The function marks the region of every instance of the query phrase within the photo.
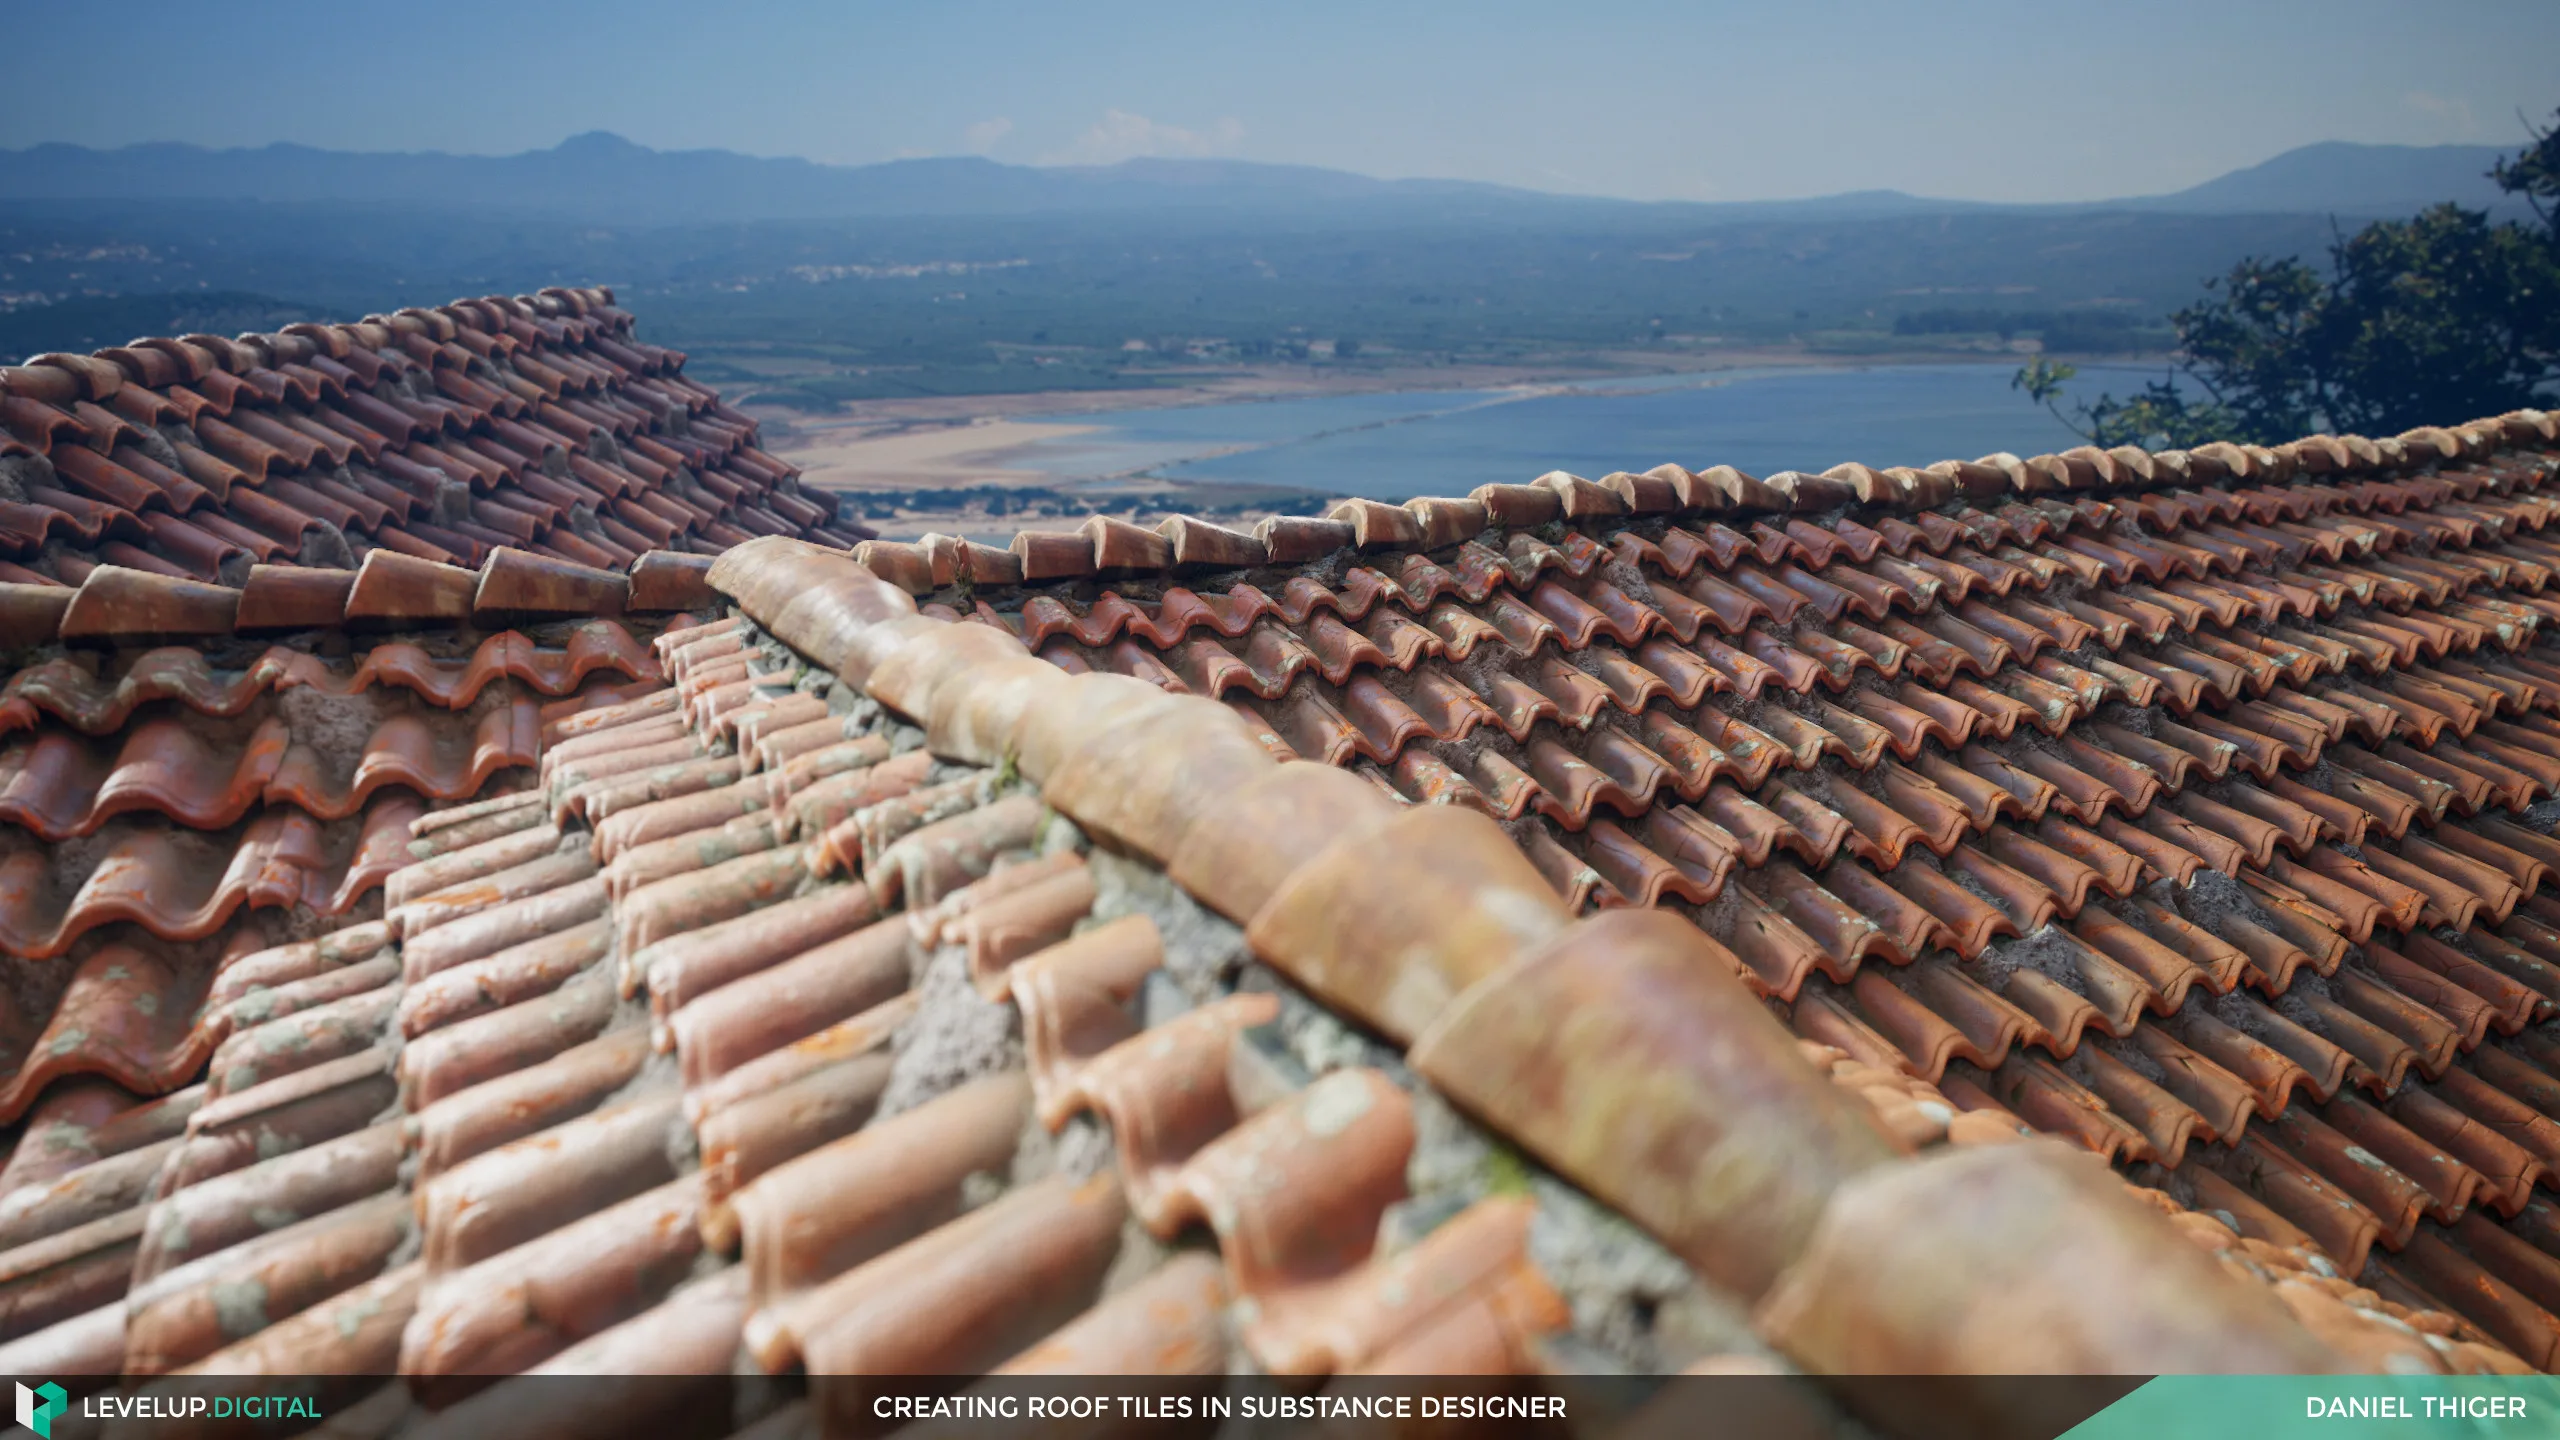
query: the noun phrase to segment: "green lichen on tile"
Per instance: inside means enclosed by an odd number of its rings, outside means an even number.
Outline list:
[[[1480,1166],[1482,1186],[1485,1194],[1493,1196],[1525,1195],[1530,1193],[1532,1173],[1526,1161],[1512,1147],[1494,1142],[1489,1146]]]
[[[380,1298],[369,1296],[363,1300],[340,1309],[335,1317],[335,1328],[342,1339],[352,1340],[358,1335],[366,1323],[383,1312],[384,1307]]]
[[[238,1341],[263,1331],[270,1324],[267,1286],[253,1279],[216,1282],[211,1288],[210,1297],[223,1338],[230,1341]]]

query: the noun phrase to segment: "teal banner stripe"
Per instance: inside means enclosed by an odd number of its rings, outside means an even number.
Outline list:
[[[2427,1437],[2431,1440],[2527,1440],[2531,1437],[2560,1437],[2560,1380],[2552,1377],[2218,1376],[2167,1376],[2155,1378],[2067,1433],[2064,1440],[2149,1440],[2170,1435],[2183,1440],[2363,1440],[2367,1437]]]

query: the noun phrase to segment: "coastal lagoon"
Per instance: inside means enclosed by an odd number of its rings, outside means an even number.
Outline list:
[[[2069,448],[2081,439],[2009,385],[2015,364],[1743,369],[1497,390],[1365,394],[1042,417],[1078,432],[1022,446],[1006,455],[1006,466],[1067,483],[1133,476],[1269,490],[1319,491],[1394,501],[1421,495],[1463,495],[1482,483],[1524,482],[1555,468],[1592,477],[1674,461],[1692,469],[1726,463],[1758,476],[1789,469],[1816,471],[1844,461],[1915,465],[2006,450],[2026,454]],[[2077,394],[2132,393],[2160,370],[2088,366],[2073,388]]]

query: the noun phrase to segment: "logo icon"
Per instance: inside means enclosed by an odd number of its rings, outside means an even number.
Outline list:
[[[67,1394],[58,1384],[48,1382],[32,1388],[22,1382],[16,1385],[16,1422],[26,1427],[43,1440],[51,1440],[51,1425],[67,1408]]]

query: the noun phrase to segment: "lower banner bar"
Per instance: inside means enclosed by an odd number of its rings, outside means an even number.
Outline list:
[[[1360,1377],[1297,1381],[1257,1377],[1084,1377],[992,1378],[842,1376],[180,1377],[106,1385],[16,1377],[18,1435],[44,1440],[275,1440],[306,1435],[334,1440],[623,1440],[811,1440],[899,1436],[915,1440],[1170,1440],[1174,1437],[1550,1437],[1554,1440],[1851,1440],[1872,1435],[1917,1440],[2361,1440],[2365,1437],[2560,1437],[2560,1379],[2541,1376],[2451,1379],[2350,1376],[2008,1377],[1811,1377],[1753,1375],[1534,1378]]]
[[[846,1376],[180,1377],[114,1382],[18,1377],[19,1424],[39,1440],[337,1440],[625,1440],[810,1440],[899,1436],[920,1440],[1131,1440],[1277,1437],[1537,1437],[1541,1440],[1763,1440],[1861,1440],[1876,1435],[1925,1440],[2047,1440],[2069,1434],[2206,1434],[2181,1422],[2166,1429],[2089,1430],[2153,1393],[2140,1377],[1862,1377],[1822,1380],[1783,1373],[1670,1377],[1346,1377],[1298,1380],[1240,1376],[991,1378]]]

